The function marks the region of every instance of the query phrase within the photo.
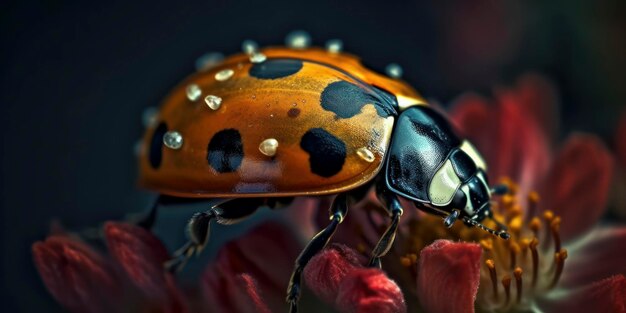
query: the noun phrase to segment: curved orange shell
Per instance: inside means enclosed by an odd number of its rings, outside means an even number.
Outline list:
[[[330,194],[352,189],[374,178],[383,165],[393,128],[394,116],[380,117],[373,105],[367,103],[355,117],[338,118],[335,113],[324,109],[320,103],[321,92],[332,82],[345,81],[371,91],[371,85],[379,87],[395,95],[400,103],[403,98],[415,104],[426,103],[413,89],[403,82],[377,74],[363,67],[356,57],[342,53],[332,53],[316,48],[300,50],[282,48],[266,48],[261,51],[269,60],[286,58],[303,60],[303,66],[297,73],[278,79],[259,79],[249,75],[251,64],[248,55],[242,54],[231,56],[214,68],[194,74],[176,87],[166,98],[157,117],[157,121],[166,123],[169,130],[175,130],[182,135],[183,143],[179,150],[161,146],[161,163],[156,169],[149,161],[150,146],[156,125],[151,126],[146,132],[139,157],[140,167],[140,185],[164,194],[187,197],[219,197],[290,196]],[[314,128],[322,128],[345,143],[345,162],[337,173],[329,177],[324,177],[312,172],[308,153],[300,146],[304,133]],[[239,131],[243,148],[243,157],[236,171],[220,173],[207,162],[208,145],[214,135],[225,129],[235,129]],[[268,156],[260,152],[259,144],[270,137],[279,142],[275,156]],[[193,102],[187,98],[186,89],[192,83],[200,87],[203,95]],[[217,95],[223,100],[217,110],[210,109],[204,101],[206,95]],[[235,71],[231,77],[222,81],[216,79],[216,73],[226,69]],[[356,152],[363,148],[369,150],[373,159],[364,158]]]

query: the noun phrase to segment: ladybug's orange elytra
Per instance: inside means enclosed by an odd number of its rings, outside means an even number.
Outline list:
[[[389,144],[395,117],[384,110],[394,109],[386,100],[381,90],[414,105],[426,103],[419,94],[404,82],[380,75],[364,67],[355,56],[313,48],[302,50],[283,48],[267,48],[259,52],[265,57],[261,63],[246,54],[233,55],[214,68],[194,74],[179,85],[167,96],[157,117],[157,123],[148,129],[144,138],[140,158],[140,184],[163,194],[186,197],[272,197],[332,194],[352,189],[369,181],[381,170]],[[176,132],[183,144],[175,150],[162,145],[162,137],[168,132]]]

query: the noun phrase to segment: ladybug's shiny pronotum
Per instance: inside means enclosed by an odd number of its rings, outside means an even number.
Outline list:
[[[508,235],[503,227],[498,232],[479,223],[487,217],[491,217],[490,197],[502,189],[489,189],[485,162],[470,142],[457,136],[448,121],[407,84],[397,78],[398,69],[392,67],[389,78],[365,68],[355,56],[340,52],[336,41],[325,49],[308,47],[306,36],[290,40],[287,46],[259,49],[248,43],[244,53],[229,57],[210,68],[200,70],[185,80],[168,95],[145,135],[140,155],[140,184],[162,194],[153,209],[153,217],[157,205],[179,198],[210,198],[210,209],[193,216],[188,225],[189,242],[178,251],[167,265],[173,269],[180,267],[206,244],[211,219],[223,224],[235,223],[265,205],[273,207],[297,196],[336,195],[330,209],[330,224],[312,239],[298,258],[288,288],[287,297],[292,313],[297,310],[302,270],[309,260],[324,247],[346,215],[349,205],[361,199],[368,188],[375,184],[378,196],[392,218],[392,222],[372,252],[370,266],[380,266],[380,259],[390,249],[403,211],[398,197],[411,200],[417,208],[443,217],[443,221],[448,228],[458,219],[506,239]]]

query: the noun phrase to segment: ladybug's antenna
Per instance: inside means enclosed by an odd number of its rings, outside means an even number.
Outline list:
[[[504,230],[501,230],[497,231],[487,227],[484,225],[464,215],[463,220],[463,221],[476,227],[480,228],[485,231],[488,232],[493,235],[498,236],[503,239],[507,240],[511,237],[510,236],[508,232]]]

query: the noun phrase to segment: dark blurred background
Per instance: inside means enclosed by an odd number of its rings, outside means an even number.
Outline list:
[[[262,45],[282,44],[287,33],[295,29],[308,30],[317,46],[332,38],[343,39],[345,50],[361,56],[371,67],[381,69],[390,62],[401,63],[407,80],[427,97],[446,104],[466,90],[489,94],[491,86],[512,84],[522,74],[532,71],[543,75],[555,84],[561,98],[562,134],[576,129],[597,133],[610,145],[619,112],[624,109],[626,61],[626,2],[622,1],[405,1],[321,0],[304,3],[293,1],[180,1],[176,4],[163,1],[3,1],[0,5],[0,98],[2,134],[2,185],[0,189],[2,232],[2,307],[5,312],[50,312],[61,311],[45,290],[33,267],[30,252],[32,242],[43,239],[53,218],[57,218],[68,228],[77,229],[147,209],[155,195],[135,188],[136,168],[132,147],[142,133],[141,113],[146,107],[155,106],[174,84],[193,71],[195,59],[208,51],[217,51],[229,54],[240,50],[242,39],[253,39]],[[187,211],[171,223],[161,224],[160,232],[172,231],[177,235],[167,241],[170,246],[179,241]],[[242,230],[235,227],[211,245],[212,249]]]

